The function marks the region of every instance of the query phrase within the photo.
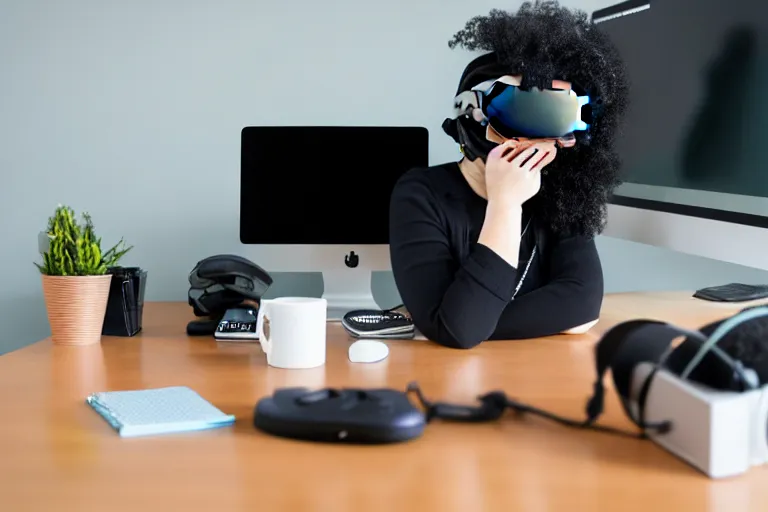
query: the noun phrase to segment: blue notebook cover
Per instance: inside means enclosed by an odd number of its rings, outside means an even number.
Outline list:
[[[215,428],[233,424],[236,417],[224,413],[215,407],[190,388],[182,386],[144,390],[104,392],[91,394],[85,401],[97,412],[123,437],[130,437],[201,430]]]

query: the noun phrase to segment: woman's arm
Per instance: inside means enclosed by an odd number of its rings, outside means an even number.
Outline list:
[[[510,303],[501,316],[496,329],[490,339],[520,339],[560,334],[580,334],[592,327],[598,321],[604,293],[604,283],[601,263],[595,243],[592,238],[577,236],[568,236],[560,239],[553,244],[549,262],[550,271],[548,284],[516,298]]]
[[[430,187],[418,170],[407,174],[395,186],[390,205],[390,251],[393,274],[402,300],[418,329],[428,338],[444,346],[456,348],[470,348],[491,337],[514,291],[517,271],[508,261],[517,261],[520,229],[520,215],[514,210],[506,212],[489,208],[480,240],[484,242],[475,244],[465,262],[460,266],[453,256],[445,230],[446,222]]]
[[[486,208],[484,223],[479,236],[478,242],[492,250],[513,267],[518,262],[520,243],[520,236],[515,234],[521,234],[522,210],[520,206],[502,204],[489,202]]]

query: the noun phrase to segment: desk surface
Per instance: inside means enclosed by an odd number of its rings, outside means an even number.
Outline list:
[[[711,481],[650,442],[570,429],[534,418],[480,425],[432,424],[421,439],[402,445],[369,447],[311,444],[269,437],[252,428],[252,409],[258,399],[280,386],[387,386],[403,389],[410,380],[418,380],[429,398],[467,402],[483,392],[501,388],[521,400],[580,419],[594,379],[592,346],[602,331],[628,318],[653,317],[692,327],[729,315],[738,307],[699,302],[682,293],[608,295],[600,324],[587,334],[517,342],[489,342],[469,351],[448,350],[423,341],[390,341],[390,357],[378,365],[353,365],[345,358],[349,340],[339,325],[330,325],[327,366],[316,370],[288,371],[268,367],[258,345],[222,344],[208,338],[188,338],[182,333],[192,310],[184,303],[147,303],[144,332],[135,338],[105,338],[99,347],[54,347],[46,340],[0,357],[0,510],[95,510],[97,504],[107,510],[302,510],[343,512],[411,510],[467,511],[668,510],[723,511],[765,510],[768,499],[768,469],[758,468],[735,480]],[[148,438],[121,439],[83,400],[93,391],[159,387],[186,384],[239,420],[233,428]],[[614,395],[608,395],[605,423],[630,428]]]

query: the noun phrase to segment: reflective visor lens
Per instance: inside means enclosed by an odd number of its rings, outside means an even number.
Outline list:
[[[575,131],[585,130],[589,127],[582,119],[582,107],[590,102],[587,96],[578,97],[572,90],[522,90],[518,87],[497,82],[488,93],[484,101],[483,109],[492,127],[505,137],[528,137],[533,138],[562,137]]]

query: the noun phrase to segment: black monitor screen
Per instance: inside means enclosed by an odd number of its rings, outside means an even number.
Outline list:
[[[626,181],[639,184],[756,196],[768,196],[768,155],[765,136],[768,130],[768,0],[660,0],[650,2],[650,9],[598,23],[598,27],[612,39],[625,59],[631,81],[631,104],[619,142]]]
[[[240,240],[245,244],[388,244],[389,197],[396,182],[408,169],[428,166],[428,130],[420,127],[245,127],[241,135],[241,169]]]

